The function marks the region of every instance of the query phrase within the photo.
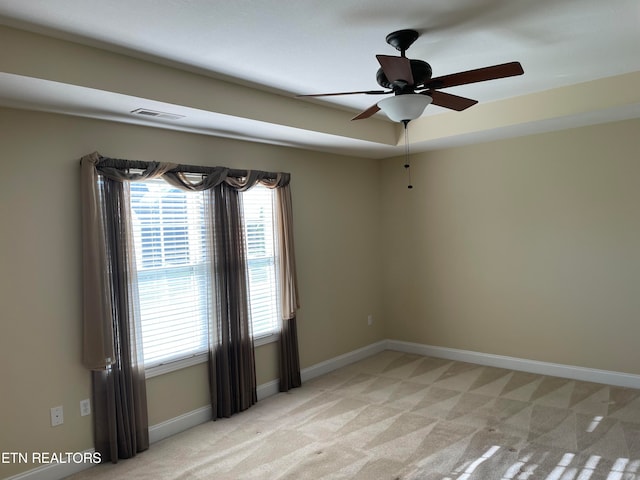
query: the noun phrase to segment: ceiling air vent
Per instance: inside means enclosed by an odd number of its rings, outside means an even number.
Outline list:
[[[170,120],[178,120],[185,117],[182,115],[180,115],[163,112],[151,110],[143,108],[139,108],[130,112],[133,114],[142,116],[151,117]]]

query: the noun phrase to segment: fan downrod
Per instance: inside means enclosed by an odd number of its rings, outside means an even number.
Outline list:
[[[420,35],[417,31],[409,29],[405,29],[403,30],[399,30],[391,33],[386,36],[386,42],[397,50],[401,52],[403,56],[405,51],[415,42]]]

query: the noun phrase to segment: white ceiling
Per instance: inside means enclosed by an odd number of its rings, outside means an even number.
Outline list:
[[[429,62],[436,76],[517,60],[521,62],[526,73],[522,76],[451,88],[445,91],[479,100],[483,104],[640,70],[640,2],[634,0],[405,0],[398,2],[378,0],[232,0],[0,0],[0,23],[161,62],[293,97],[297,94],[376,89],[377,54],[399,54],[385,42],[386,33],[410,27],[422,33],[406,55]],[[79,94],[72,87],[39,79],[31,85],[8,73],[0,76],[0,104],[100,117],[86,112],[101,110],[103,118],[118,120],[117,105],[124,99],[112,92],[98,91]],[[258,127],[254,124],[257,140],[320,149],[372,156],[390,154],[394,147],[374,142],[349,140],[304,129],[286,128],[265,122]],[[345,119],[375,103],[379,97],[358,95],[296,101],[318,103],[345,110]],[[190,112],[192,122],[179,128],[215,134],[220,119],[216,112]],[[225,135],[247,139],[247,119],[236,118],[230,128],[227,117]],[[430,105],[424,115],[438,115],[445,110]],[[571,117],[555,123],[557,127],[571,126]],[[626,109],[624,116],[637,116],[639,109]],[[162,105],[136,105],[141,107],[162,109]],[[609,111],[606,120],[616,119],[615,112]]]

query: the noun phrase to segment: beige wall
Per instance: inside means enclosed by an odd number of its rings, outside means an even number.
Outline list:
[[[383,192],[385,259],[384,279],[386,336],[399,340],[621,372],[640,374],[640,213],[640,120],[634,120],[444,150],[416,155],[412,161],[413,191],[406,190],[402,158],[383,162]]]
[[[637,285],[640,272],[640,190],[637,183],[640,178],[640,121],[629,121],[415,155],[412,172],[415,189],[407,191],[402,159],[373,161],[57,115],[0,109],[0,206],[1,212],[0,365],[0,451],[74,451],[92,448],[91,417],[79,417],[79,401],[90,396],[90,376],[80,363],[80,293],[79,157],[94,150],[110,156],[291,171],[302,308],[299,315],[300,355],[303,368],[385,338],[640,374],[640,297]],[[150,424],[155,424],[208,404],[204,365],[148,380]],[[259,385],[276,378],[276,349],[269,345],[257,349]],[[65,425],[50,428],[49,407],[65,406]],[[30,465],[0,465],[0,479],[34,466]],[[377,318],[372,328],[365,325],[368,313]]]
[[[368,328],[366,319],[369,312],[381,319],[379,212],[379,170],[377,161],[332,155],[86,119],[0,108],[0,158],[1,258],[0,385],[0,451],[78,451],[93,447],[91,417],[79,417],[79,401],[90,396],[90,374],[81,366],[81,306],[79,157],[95,150],[114,157],[288,171],[292,173],[295,229],[302,308],[299,313],[299,335],[302,368],[383,339],[383,326],[381,320]],[[155,424],[208,404],[205,369],[198,366],[148,380],[150,423]],[[273,344],[258,348],[258,384],[276,378],[276,356]],[[54,428],[50,426],[49,408],[63,404],[65,424]],[[33,467],[33,465],[0,465],[0,479]]]

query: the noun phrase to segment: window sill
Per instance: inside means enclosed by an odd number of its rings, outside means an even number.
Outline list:
[[[145,378],[147,379],[151,378],[182,369],[199,364],[208,362],[208,353],[203,353],[191,357],[178,360],[164,364],[162,364],[145,369]]]
[[[191,357],[170,362],[151,367],[145,369],[145,378],[148,379],[192,366],[208,362],[208,353],[202,353]],[[279,339],[279,334],[274,333],[255,338],[254,339],[254,347],[257,347],[278,341]]]
[[[279,333],[272,333],[270,334],[254,338],[254,347],[258,347],[266,344],[275,342],[279,340]]]

